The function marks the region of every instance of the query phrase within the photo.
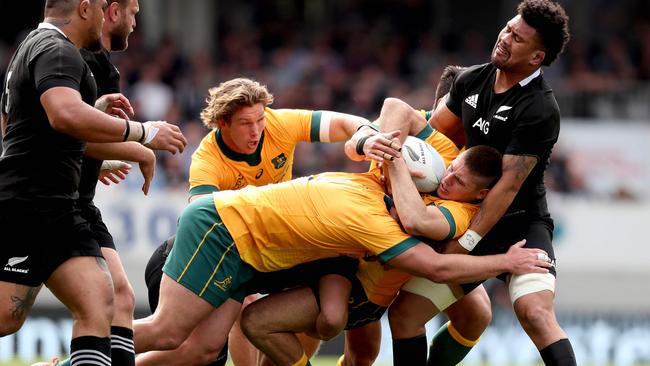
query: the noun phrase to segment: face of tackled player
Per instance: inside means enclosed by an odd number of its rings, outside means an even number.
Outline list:
[[[509,21],[499,34],[491,55],[491,63],[501,70],[508,72],[523,72],[535,70],[540,66],[545,54],[542,48],[538,33],[534,28],[527,24],[521,16],[517,15]]]
[[[461,202],[473,202],[481,200],[486,196],[489,191],[486,184],[485,179],[482,179],[474,174],[465,163],[464,152],[454,160],[447,169],[436,191],[439,198]]]
[[[263,104],[259,103],[252,106],[243,107],[234,113],[229,122],[219,121],[219,127],[224,141],[229,148],[238,153],[245,154],[249,154],[253,153],[257,150],[265,125],[265,117]]]

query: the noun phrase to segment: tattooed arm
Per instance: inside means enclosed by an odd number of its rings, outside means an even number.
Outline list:
[[[537,163],[537,158],[533,156],[515,155],[503,155],[503,161],[502,176],[483,201],[480,210],[473,219],[468,230],[472,230],[482,236],[485,236],[487,232],[491,229],[507,210],[523,183]],[[459,245],[455,239],[446,245],[445,253],[455,253],[468,252],[464,248]]]

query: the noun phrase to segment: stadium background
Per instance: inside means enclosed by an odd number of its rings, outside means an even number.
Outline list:
[[[113,56],[122,74],[123,90],[135,106],[140,120],[163,119],[180,124],[190,143],[186,153],[176,156],[160,154],[153,190],[146,199],[139,190],[141,181],[136,168],[121,185],[99,190],[97,201],[114,235],[138,299],[138,317],[148,314],[142,272],[151,251],[174,231],[176,219],[185,202],[190,154],[207,131],[197,120],[208,87],[236,76],[252,77],[267,85],[275,95],[274,107],[326,109],[358,114],[371,119],[377,116],[382,101],[386,96],[401,97],[417,108],[429,109],[439,74],[446,64],[467,65],[486,61],[500,29],[512,15],[518,1],[384,0],[261,0],[252,2],[203,0],[140,0],[141,12],[127,52]],[[561,58],[544,73],[555,91],[563,115],[561,136],[547,174],[550,206],[556,221],[556,245],[559,273],[557,307],[559,319],[571,337],[580,365],[638,365],[650,363],[650,243],[646,226],[650,216],[650,2],[644,0],[561,0],[571,18],[572,39]],[[60,354],[68,349],[70,318],[46,290],[39,297],[31,317],[18,334],[0,339],[0,365],[24,364],[33,359]],[[502,284],[490,281],[489,286],[495,314],[493,323],[464,365],[534,365],[539,355],[513,318]],[[19,41],[42,19],[43,0],[0,0],[0,77]],[[300,145],[293,175],[335,170],[360,171],[367,166],[345,160],[339,145]],[[339,354],[341,338],[325,344],[320,354]],[[390,361],[390,343],[383,344],[380,364]]]

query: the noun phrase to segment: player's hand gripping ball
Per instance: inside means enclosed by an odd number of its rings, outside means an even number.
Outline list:
[[[423,173],[424,177],[413,177],[413,180],[419,192],[425,193],[429,193],[436,190],[445,172],[446,168],[443,160],[439,153],[428,143],[414,136],[408,136],[402,146],[402,154],[407,166],[411,172],[416,171]]]

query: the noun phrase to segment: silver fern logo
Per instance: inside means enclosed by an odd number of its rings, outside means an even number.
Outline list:
[[[28,259],[28,256],[23,256],[25,257],[13,257],[8,260],[7,265],[12,267],[17,264],[21,263]]]
[[[4,268],[5,271],[16,272],[21,273],[25,273],[25,274],[29,272],[29,269],[27,269],[15,268],[16,265],[24,262],[28,259],[29,256],[25,256],[23,257],[14,257],[10,258]]]

